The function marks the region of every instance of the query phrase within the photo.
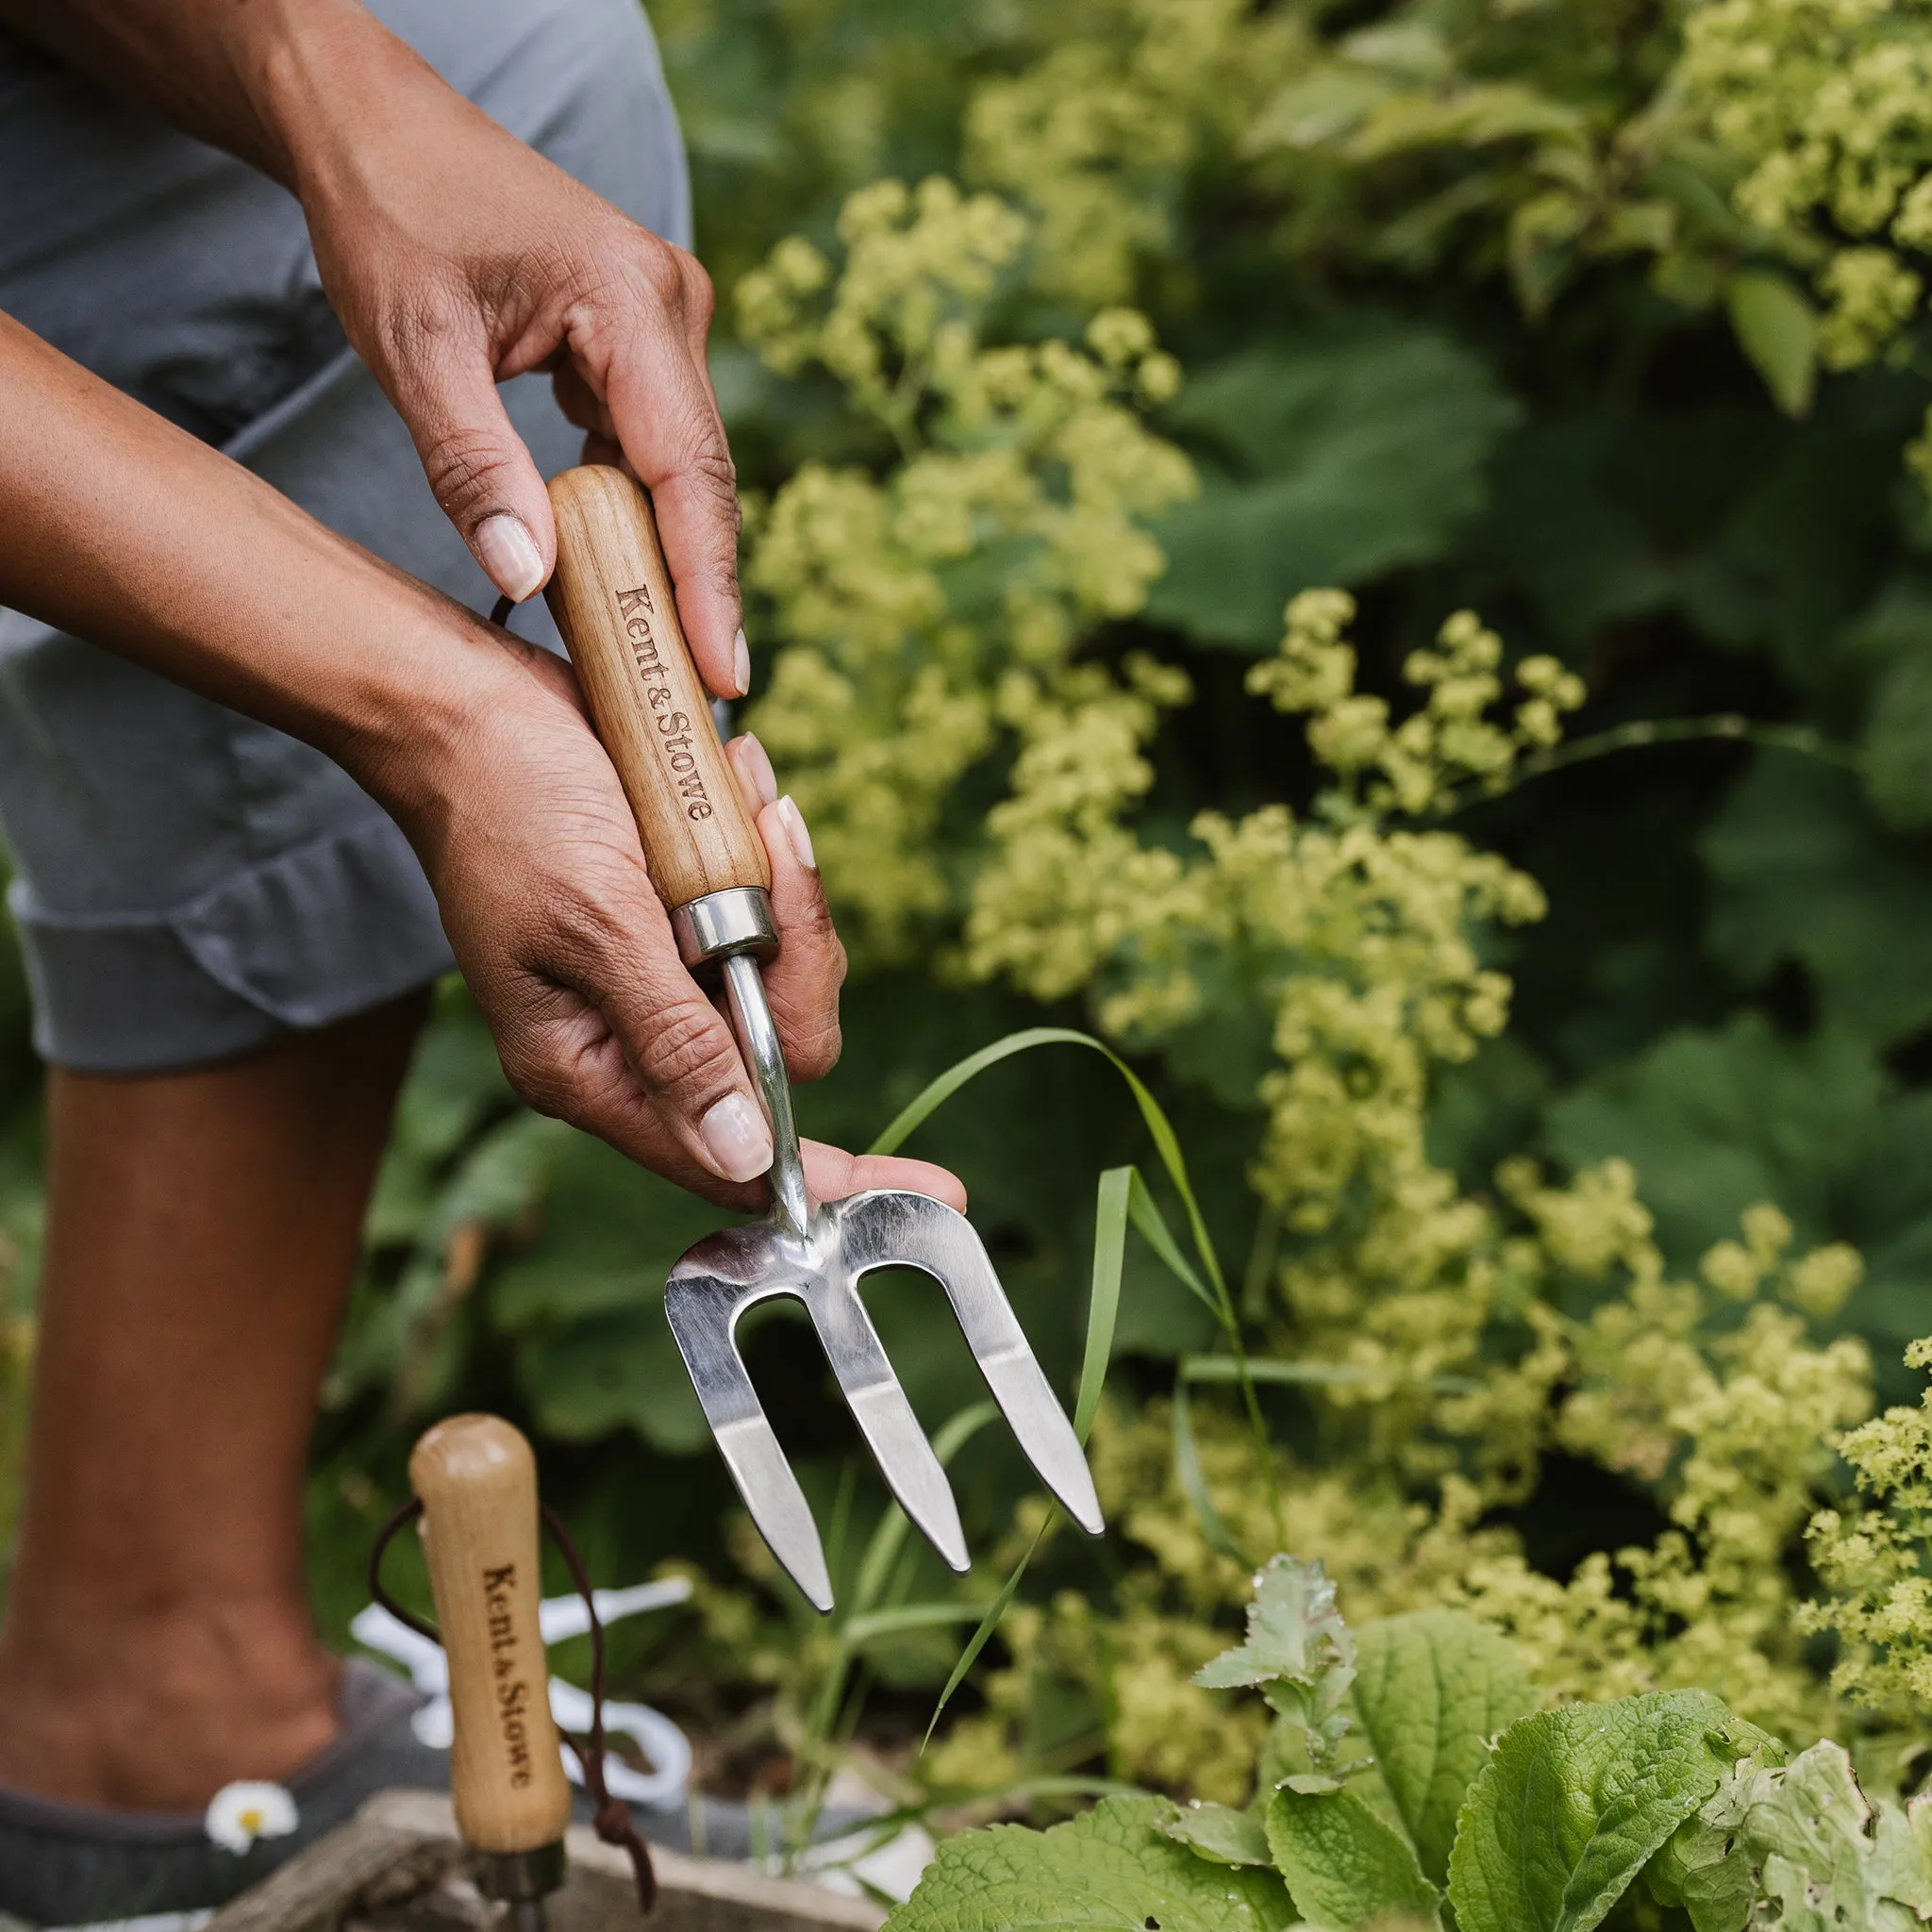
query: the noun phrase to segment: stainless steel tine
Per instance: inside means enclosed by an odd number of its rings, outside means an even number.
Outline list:
[[[808,1506],[737,1352],[733,1329],[744,1307],[773,1292],[799,1293],[795,1286],[763,1290],[710,1270],[713,1251],[729,1248],[732,1231],[700,1244],[681,1260],[666,1284],[665,1305],[668,1321],[722,1456],[751,1517],[772,1551],[817,1609],[827,1613],[834,1604],[823,1546]]]
[[[978,1236],[962,1215],[937,1200],[909,1192],[875,1191],[839,1203],[846,1270],[853,1280],[868,1269],[894,1265],[914,1267],[935,1277],[945,1291],[975,1360],[1017,1440],[1049,1490],[1090,1535],[1105,1529],[1101,1508],[1078,1439],[1025,1339]]]
[[[808,1290],[806,1300],[832,1371],[889,1488],[910,1518],[956,1573],[966,1574],[971,1566],[956,1502],[945,1474],[892,1370],[866,1308],[855,1290],[856,1272],[841,1271],[837,1278],[824,1278]]]

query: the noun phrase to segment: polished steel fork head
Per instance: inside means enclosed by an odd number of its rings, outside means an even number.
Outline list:
[[[843,1394],[893,1496],[957,1573],[970,1564],[950,1484],[893,1372],[857,1287],[869,1271],[901,1267],[925,1272],[943,1288],[991,1393],[1038,1474],[1073,1518],[1091,1535],[1104,1528],[1098,1499],[1075,1432],[1025,1340],[979,1238],[962,1215],[937,1200],[908,1191],[870,1191],[811,1208],[801,1234],[780,1213],[710,1236],[691,1248],[672,1272],[666,1290],[666,1313],[709,1425],[747,1508],[771,1549],[818,1610],[829,1611],[833,1597],[823,1547],[808,1505],[737,1351],[736,1325],[747,1307],[776,1295],[804,1302]]]

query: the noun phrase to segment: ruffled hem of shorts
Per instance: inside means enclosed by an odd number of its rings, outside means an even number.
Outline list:
[[[232,1057],[292,1031],[325,1025],[394,998],[439,976],[454,964],[430,889],[412,850],[391,820],[375,814],[239,872],[178,908],[135,913],[65,913],[46,908],[25,880],[15,880],[8,891],[34,995],[36,1049],[52,1064],[81,1072],[129,1074],[176,1070]]]

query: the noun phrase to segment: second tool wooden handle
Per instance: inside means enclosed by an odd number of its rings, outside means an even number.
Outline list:
[[[549,1704],[547,1666],[540,1624],[539,1512],[534,1457],[525,1439],[508,1423],[489,1415],[459,1415],[436,1424],[418,1441],[408,1464],[411,1487],[424,1507],[421,1528],[449,1673],[454,1724],[450,1788],[462,1839],[478,1851],[501,1855],[532,1851],[562,1839],[573,1805]]]
[[[709,700],[686,644],[648,499],[638,484],[613,466],[588,465],[561,473],[548,484],[558,532],[558,564],[545,594],[590,704],[600,740],[617,770],[635,816],[654,884],[668,908],[679,908],[718,890],[770,886],[769,863],[759,836],[746,812],[713,723]]]

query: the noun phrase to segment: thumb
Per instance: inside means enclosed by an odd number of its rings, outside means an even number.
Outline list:
[[[434,496],[497,590],[519,603],[532,595],[546,582],[554,565],[556,542],[553,518],[544,483],[506,411],[481,343],[449,347],[433,359],[392,373],[391,396],[409,429]]]

